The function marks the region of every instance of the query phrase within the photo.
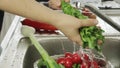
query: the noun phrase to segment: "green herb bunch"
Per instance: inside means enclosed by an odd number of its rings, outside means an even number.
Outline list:
[[[104,41],[104,36],[101,34],[105,31],[101,29],[96,26],[86,26],[88,27],[83,27],[79,29],[80,33],[83,43],[82,47],[83,45],[83,48],[89,48],[94,49],[100,52],[101,50],[101,46],[99,45],[103,45],[102,44],[98,44],[99,40],[103,41],[101,42],[103,43]],[[61,7],[64,13],[75,17],[79,19],[88,19],[88,17],[84,15],[77,9],[72,6],[68,3],[63,0],[62,1]]]

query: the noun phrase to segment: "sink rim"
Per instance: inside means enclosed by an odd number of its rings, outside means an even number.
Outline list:
[[[106,39],[110,39],[108,41],[112,39],[113,39],[113,41],[119,42],[120,40],[120,38],[116,38],[112,37],[113,38],[109,37],[106,37]],[[52,37],[48,37],[50,38],[46,37],[42,37],[45,39],[51,39],[52,40],[53,38],[53,40],[57,38],[57,40],[59,40],[58,37],[54,37],[56,36]],[[36,56],[38,55],[34,54],[35,56],[33,56],[32,55],[28,53],[27,56],[27,58],[29,58],[29,60],[31,59],[28,57],[28,56],[32,56],[33,57],[32,58]],[[59,38],[61,39],[65,39],[66,41],[67,37],[62,36],[62,37]],[[31,53],[31,49],[32,47],[32,50],[34,50],[32,46],[30,49],[30,51],[29,49],[30,53]],[[29,64],[33,63],[33,61],[29,61],[27,62],[32,62]],[[35,60],[39,58],[36,57],[36,58],[32,60]],[[38,38],[40,42],[41,39]],[[42,41],[44,41],[43,38]],[[56,52],[55,54],[57,54]],[[54,44],[53,43],[53,45],[54,45]],[[44,45],[43,44],[43,46],[44,46]],[[46,46],[46,45],[45,44],[45,46]],[[51,45],[50,44],[50,46],[51,46]],[[49,50],[49,49],[48,48],[48,50]],[[60,54],[61,54],[61,53],[60,52]],[[27,63],[27,65],[28,65],[28,64]],[[26,65],[25,66],[26,68]],[[48,40],[48,41],[49,41],[49,40]]]

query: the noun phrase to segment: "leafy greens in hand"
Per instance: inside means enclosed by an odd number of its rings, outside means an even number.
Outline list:
[[[102,42],[103,43],[104,41],[104,36],[102,34],[104,31],[96,26],[86,26],[88,27],[83,27],[79,29],[80,33],[83,43],[82,47],[83,45],[83,48],[88,48],[86,47],[93,49],[97,50],[97,51],[101,52],[101,48],[100,45],[102,45],[102,44],[98,44],[99,41],[97,40],[101,40]],[[88,19],[88,17],[83,15],[79,10],[73,7],[68,3],[63,0],[62,1],[61,7],[64,13],[75,17],[79,19]]]

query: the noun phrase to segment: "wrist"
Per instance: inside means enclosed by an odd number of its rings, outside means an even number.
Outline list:
[[[48,22],[53,25],[57,27],[59,27],[64,19],[65,16],[66,15],[57,11],[54,11],[52,16],[48,19],[49,21]]]

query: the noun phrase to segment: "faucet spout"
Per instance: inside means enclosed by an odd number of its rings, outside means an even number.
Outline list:
[[[114,28],[120,32],[120,25],[116,23],[106,15],[102,13],[95,7],[91,5],[87,4],[86,6],[85,4],[85,7],[92,11],[94,13],[106,22]]]

